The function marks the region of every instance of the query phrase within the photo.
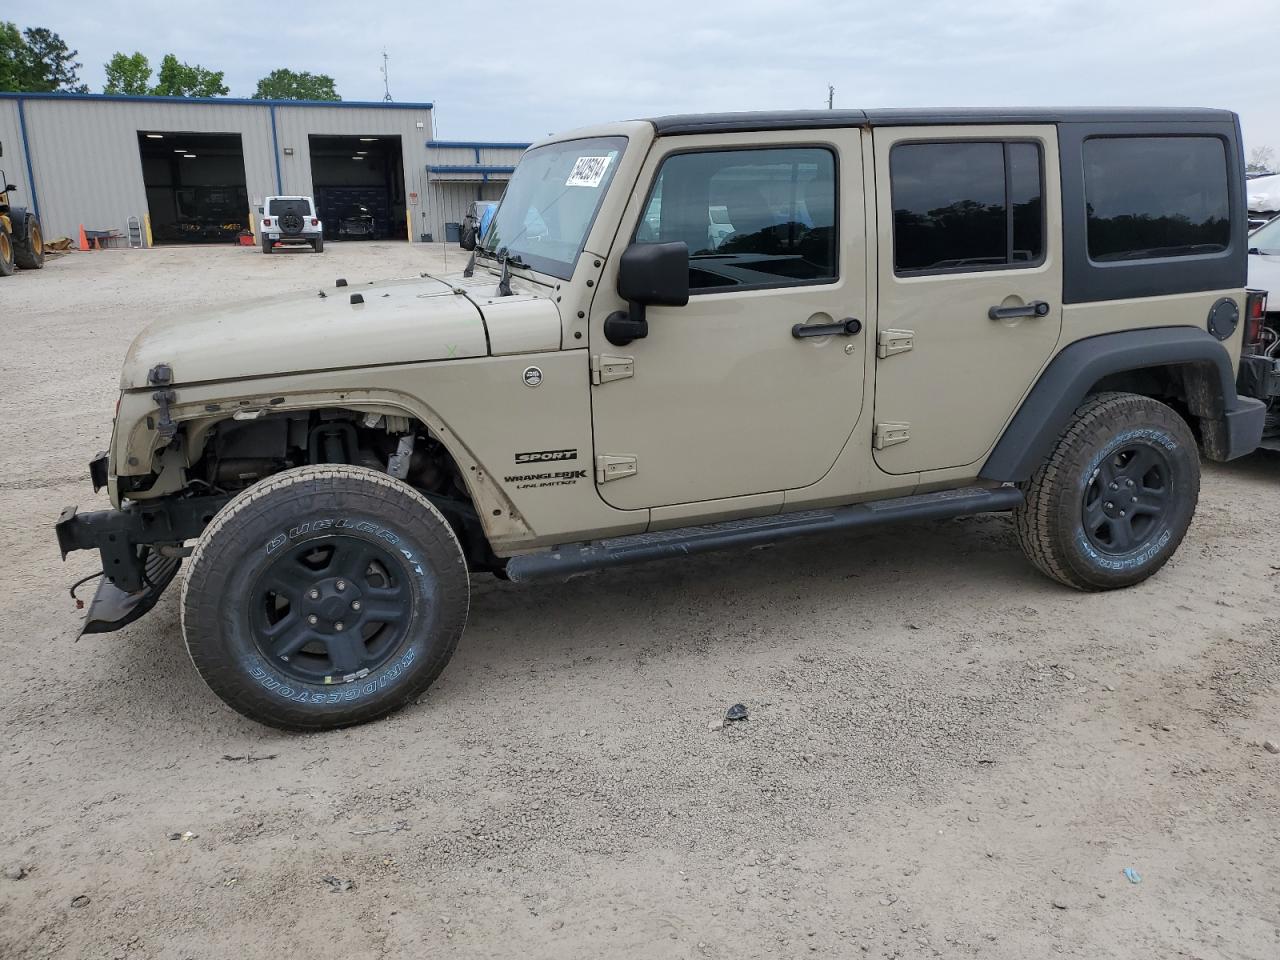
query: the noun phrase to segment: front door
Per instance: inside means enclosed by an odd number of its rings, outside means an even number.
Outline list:
[[[592,388],[595,453],[612,467],[598,474],[600,496],[617,508],[635,509],[765,493],[811,485],[829,470],[859,419],[862,404],[866,334],[865,224],[860,130],[851,130],[658,139],[643,169],[617,238],[613,262],[629,243],[684,241],[690,250],[690,297],[687,306],[648,308],[648,336],[619,348],[603,338],[602,323],[609,312],[625,307],[610,289],[595,298],[590,325],[590,349],[600,382]],[[846,320],[857,320],[849,332],[828,332]]]
[[[1061,204],[1056,129],[1051,126],[967,127],[878,128],[874,132],[879,238],[878,352],[875,399],[875,456],[878,467],[892,475],[979,464],[1056,348],[1062,321]]]

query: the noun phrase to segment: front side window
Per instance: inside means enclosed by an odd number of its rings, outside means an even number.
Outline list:
[[[484,251],[495,256],[510,256],[511,263],[569,280],[603,198],[608,189],[626,145],[626,137],[604,137],[554,143],[528,151],[520,161],[484,234]]]
[[[1098,137],[1084,141],[1083,152],[1089,258],[1098,263],[1223,253],[1231,243],[1231,224],[1225,142],[1216,137]]]
[[[890,154],[891,192],[894,220],[894,266],[898,275],[1030,266],[1041,262],[1044,255],[1044,206],[1041,150],[1037,144],[1025,142],[945,142],[897,144]]]
[[[693,293],[745,287],[771,287],[835,281],[838,275],[835,160],[832,151],[822,148],[797,147],[698,152],[671,155],[663,162],[634,235],[637,243],[685,241],[690,253],[690,289]]]

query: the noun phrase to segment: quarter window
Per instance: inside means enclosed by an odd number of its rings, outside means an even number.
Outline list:
[[[1088,251],[1095,263],[1215,254],[1225,251],[1230,243],[1230,213],[1226,151],[1223,141],[1216,137],[1105,137],[1086,140],[1083,149]]]
[[[693,293],[747,287],[772,287],[832,281],[838,276],[835,163],[832,151],[821,148],[781,148],[676,154],[663,161],[636,232],[636,243],[684,241],[690,250],[690,288]]]
[[[1023,142],[946,142],[896,144],[890,155],[891,192],[894,218],[894,266],[898,275],[1030,266],[1042,261],[1044,254],[1043,158],[1038,144]]]

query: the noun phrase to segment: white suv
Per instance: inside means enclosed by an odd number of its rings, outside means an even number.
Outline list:
[[[316,253],[324,251],[323,223],[316,215],[314,203],[310,196],[273,196],[267,198],[260,224],[259,236],[264,254],[271,254],[275,245],[310,245]]]

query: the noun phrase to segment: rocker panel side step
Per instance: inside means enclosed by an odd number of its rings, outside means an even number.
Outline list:
[[[1022,492],[1013,486],[993,488],[965,488],[855,505],[731,521],[560,546],[547,551],[513,557],[506,563],[506,576],[515,583],[566,577],[583,572],[704,552],[766,544],[797,536],[870,528],[899,522],[950,518],[987,512],[1011,510],[1023,502]]]

